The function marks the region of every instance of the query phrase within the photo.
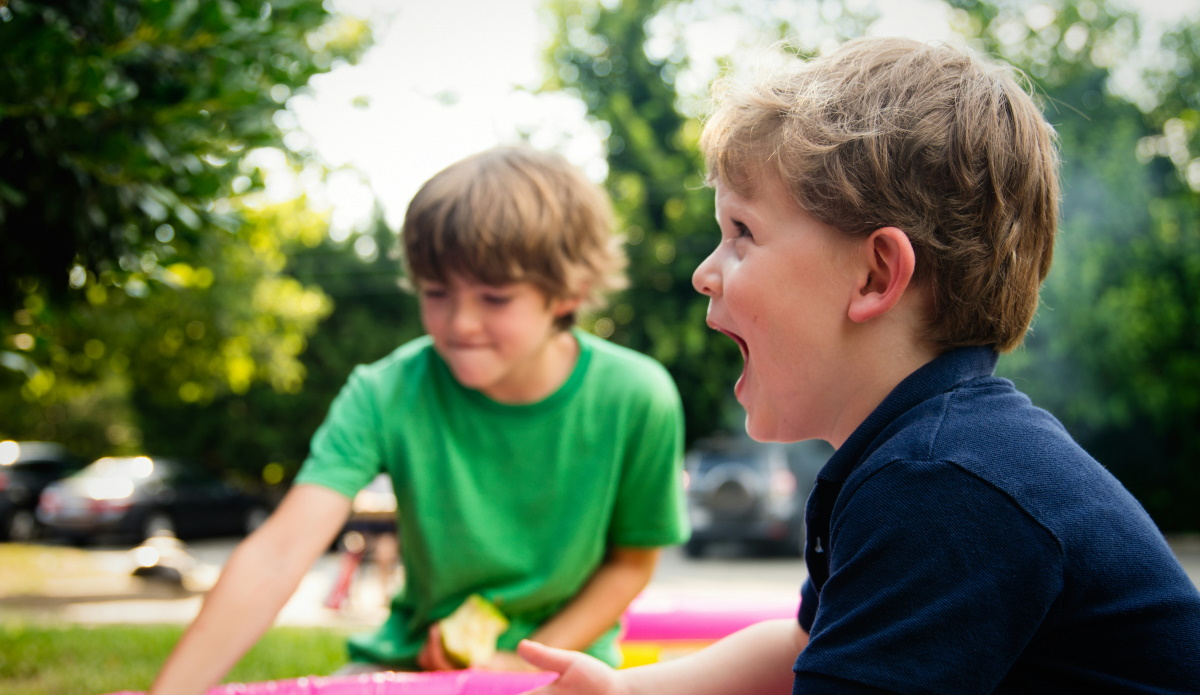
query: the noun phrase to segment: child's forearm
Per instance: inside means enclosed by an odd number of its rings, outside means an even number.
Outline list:
[[[349,501],[337,493],[311,486],[300,485],[292,489],[269,520],[238,546],[227,563],[218,582],[206,597],[201,612],[179,641],[149,691],[153,695],[179,695],[204,692],[222,677],[271,625],[276,615],[295,590],[307,570],[330,543],[349,512]]]
[[[678,659],[620,671],[631,695],[668,695],[672,693],[686,693],[690,695],[715,695],[791,693],[793,680],[792,667],[800,652],[807,645],[807,636],[795,620],[781,619],[762,622],[748,627],[702,650]]]
[[[740,631],[703,650],[675,660],[621,670],[612,669],[593,657],[577,652],[553,649],[528,641],[522,643],[519,649],[521,656],[536,667],[562,674],[554,682],[534,691],[530,695],[731,695],[745,694],[766,695],[791,693],[793,680],[792,667],[795,659],[807,643],[807,636],[795,621],[784,619],[758,623]]]
[[[294,588],[285,584],[284,578],[264,566],[267,558],[255,552],[253,545],[243,544],[231,558],[217,584],[206,597],[201,612],[180,640],[150,689],[150,695],[181,695],[187,693],[202,693],[217,682],[264,633]]]
[[[598,568],[577,596],[556,615],[541,626],[531,637],[535,641],[558,648],[578,650],[585,649],[616,623],[632,601],[648,584],[658,560],[659,548],[613,548],[605,562]]]

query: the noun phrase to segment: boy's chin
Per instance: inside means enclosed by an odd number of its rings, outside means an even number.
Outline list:
[[[766,423],[756,421],[751,414],[747,412],[744,425],[747,434],[750,438],[760,442],[766,442],[785,441],[779,438],[775,428]]]
[[[467,388],[480,391],[483,391],[492,385],[492,379],[488,379],[488,375],[472,370],[458,370],[452,369],[451,372],[459,384]]]
[[[773,442],[788,443],[814,438],[810,435],[805,435],[794,428],[788,428],[783,423],[764,417],[755,418],[751,412],[747,411],[744,425],[746,433],[750,438],[760,442]]]

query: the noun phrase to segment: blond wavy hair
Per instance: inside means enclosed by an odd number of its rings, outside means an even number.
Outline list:
[[[451,273],[487,285],[530,282],[550,299],[581,298],[580,313],[603,308],[609,293],[625,287],[626,258],[619,239],[613,232],[613,213],[608,195],[561,155],[522,145],[499,146],[462,159],[437,173],[422,186],[409,204],[401,232],[409,287],[428,281],[445,283]],[[559,328],[569,328],[577,319],[574,313],[560,320]]]
[[[880,227],[895,226],[906,232],[916,251],[915,285],[930,290],[924,337],[940,349],[984,344],[1006,352],[1020,344],[1037,310],[1039,289],[1050,268],[1058,221],[1059,195],[1057,137],[1028,90],[1019,85],[1013,69],[990,63],[967,49],[895,38],[867,38],[850,41],[831,54],[805,61],[777,45],[773,64],[758,62],[749,73],[725,74],[714,88],[715,109],[706,122],[701,141],[711,183],[719,181],[751,199],[762,175],[777,177],[804,211],[849,235],[863,238]]]

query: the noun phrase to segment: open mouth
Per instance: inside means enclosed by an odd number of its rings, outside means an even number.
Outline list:
[[[744,361],[748,359],[748,347],[745,341],[738,336],[730,332],[723,329],[717,329],[722,333],[734,341],[738,346]]]

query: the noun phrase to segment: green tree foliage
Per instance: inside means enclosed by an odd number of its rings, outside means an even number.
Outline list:
[[[68,291],[73,266],[96,275],[133,272],[129,262],[162,252],[163,237],[183,255],[215,225],[212,202],[251,185],[238,163],[255,147],[278,145],[282,136],[272,117],[292,93],[335,62],[358,55],[366,35],[363,25],[346,20],[333,21],[318,0],[250,0],[211,2],[164,0],[67,0],[49,3],[12,0],[0,15],[0,42],[5,47],[6,68],[0,75],[0,242],[6,251],[0,264],[0,308],[16,308],[25,289],[35,284],[54,295]]]
[[[98,0],[46,3],[13,0],[0,6],[0,41],[8,58],[0,79],[0,325],[0,436],[63,440],[87,455],[140,448],[144,427],[174,407],[202,405],[264,385],[284,394],[298,391],[306,372],[299,358],[316,324],[331,308],[327,294],[285,273],[290,254],[321,243],[329,224],[303,201],[268,205],[256,193],[263,183],[255,155],[272,150],[289,153],[278,121],[287,97],[303,89],[311,76],[358,56],[370,38],[363,23],[330,15],[319,0],[226,1]],[[180,426],[152,436],[177,439],[187,427]],[[172,446],[171,453],[196,454]]]
[[[259,383],[281,393],[297,393],[306,374],[299,358],[318,320],[330,313],[330,298],[316,286],[307,286],[284,272],[292,247],[318,246],[326,236],[327,220],[298,201],[236,210],[240,222],[232,232],[222,231],[199,241],[189,259],[151,268],[147,273],[132,273],[111,286],[103,278],[88,282],[74,302],[53,303],[37,292],[27,293],[23,308],[14,313],[12,340],[21,350],[8,353],[20,369],[0,370],[0,406],[6,435],[64,441],[93,454],[112,448],[132,451],[142,447],[141,432],[156,432],[167,442],[185,440],[179,427],[158,432],[163,414],[180,405],[202,408],[224,394],[243,394]],[[189,451],[173,447],[152,449],[157,453]]]
[[[304,388],[298,391],[274,388],[260,380],[243,392],[226,390],[209,401],[195,402],[151,403],[145,394],[135,399],[146,450],[195,452],[209,467],[272,484],[290,480],[307,454],[310,438],[324,417],[332,400],[356,365],[373,362],[421,332],[415,298],[399,286],[398,238],[378,217],[370,232],[337,243],[324,236],[317,245],[296,248],[289,256],[286,272],[289,281],[308,287],[320,287],[322,299],[332,305],[332,310],[306,341],[306,348],[295,365],[304,373]]]

